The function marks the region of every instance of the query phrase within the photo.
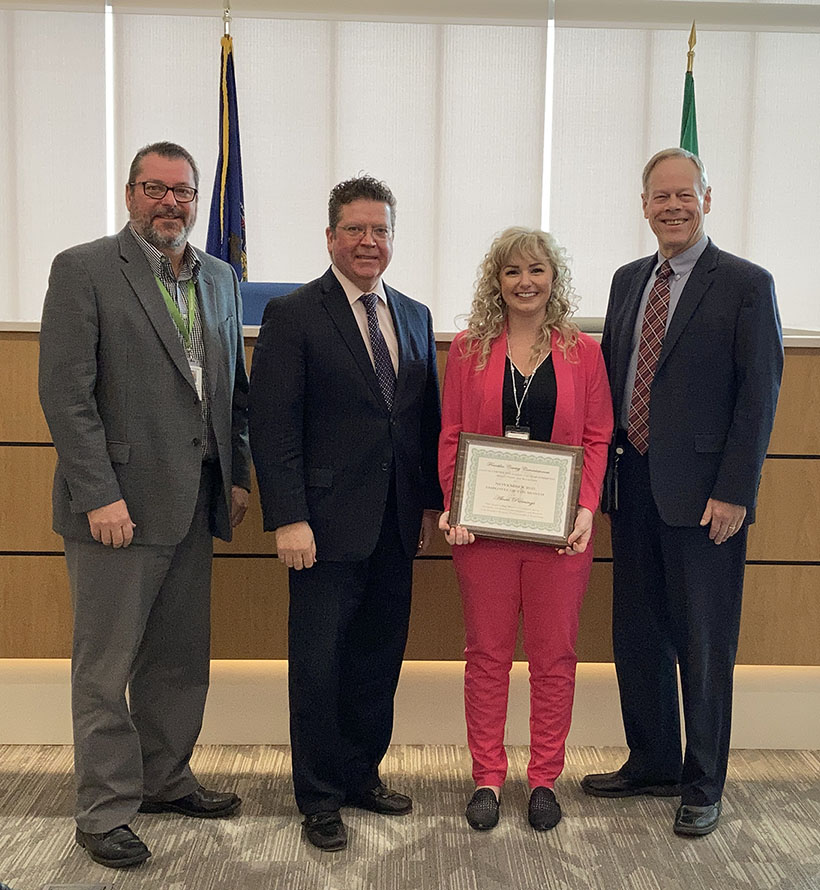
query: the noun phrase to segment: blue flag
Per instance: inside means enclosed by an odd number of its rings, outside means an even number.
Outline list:
[[[231,264],[240,281],[247,281],[246,233],[239,130],[233,56],[233,44],[231,36],[225,35],[221,40],[220,117],[220,146],[211,205],[206,247],[206,252]]]

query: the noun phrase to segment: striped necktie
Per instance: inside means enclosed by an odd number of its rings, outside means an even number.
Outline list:
[[[660,267],[647,301],[641,332],[635,380],[628,420],[627,435],[628,440],[640,454],[646,454],[649,446],[649,409],[651,388],[665,336],[669,308],[671,267],[668,259]]]

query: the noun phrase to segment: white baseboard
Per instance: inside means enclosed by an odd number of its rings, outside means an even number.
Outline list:
[[[766,666],[740,666],[736,668],[732,745],[738,748],[816,749],[820,735],[820,667]],[[288,744],[286,663],[282,661],[221,660],[212,662],[210,692],[200,741],[204,744]],[[71,744],[70,663],[66,660],[0,659],[0,744]],[[395,744],[465,744],[462,692],[463,662],[407,661],[404,666],[396,700]],[[624,746],[614,665],[583,663],[578,668],[573,724],[569,739],[571,745]],[[528,744],[528,674],[526,664],[516,663],[512,670],[507,738],[509,744]]]

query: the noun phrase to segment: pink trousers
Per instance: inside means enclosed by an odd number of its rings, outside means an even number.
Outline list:
[[[516,643],[519,615],[523,615],[523,640],[530,673],[530,758],[527,770],[530,787],[553,786],[564,765],[565,743],[571,720],[577,659],[575,649],[580,608],[589,578],[592,560],[591,543],[584,554],[569,556],[557,554],[554,548],[537,544],[508,542],[477,538],[474,544],[453,547],[453,558],[461,592],[466,636],[465,709],[469,746],[473,761],[473,777],[477,785],[503,785],[508,770],[504,741],[510,673]]]

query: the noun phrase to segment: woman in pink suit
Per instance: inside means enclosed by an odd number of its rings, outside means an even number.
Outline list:
[[[450,544],[462,597],[466,636],[465,711],[476,790],[465,813],[471,828],[488,829],[497,825],[500,791],[508,772],[504,736],[509,680],[520,614],[523,618],[524,647],[529,662],[531,694],[529,784],[529,822],[537,830],[549,830],[560,821],[561,811],[552,789],[563,766],[574,692],[578,619],[592,564],[592,519],[598,505],[613,424],[610,390],[599,345],[570,322],[572,292],[570,273],[562,251],[548,233],[516,227],[508,229],[494,241],[482,264],[466,330],[455,337],[448,356],[443,395],[439,471],[446,504],[440,523]],[[566,549],[531,543],[477,538],[466,527],[449,525],[449,506],[460,431],[500,436],[513,431],[519,436],[585,447],[577,516]]]

